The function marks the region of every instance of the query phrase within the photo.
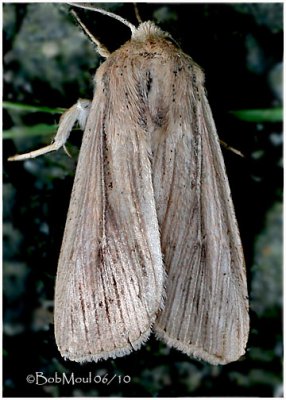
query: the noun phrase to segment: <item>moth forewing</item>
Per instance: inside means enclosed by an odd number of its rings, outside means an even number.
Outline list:
[[[222,155],[212,115],[205,94],[203,83],[203,73],[191,58],[174,48],[174,57],[170,66],[174,74],[166,81],[173,89],[171,102],[166,104],[171,122],[167,125],[164,137],[154,151],[153,180],[157,211],[161,234],[161,245],[168,276],[166,288],[166,303],[155,324],[156,335],[168,344],[186,353],[214,364],[225,364],[238,359],[245,351],[249,327],[247,287],[243,252]]]
[[[58,346],[63,356],[76,361],[85,361],[124,355],[139,347],[147,338],[162,300],[163,280],[164,275],[160,247],[160,241],[152,183],[151,166],[144,131],[137,122],[125,118],[129,108],[138,106],[134,81],[127,74],[123,81],[121,75],[128,60],[125,49],[119,49],[98,70],[96,76],[96,90],[84,134],[71,199],[57,273],[55,304],[55,329]],[[130,86],[129,98],[124,94]]]

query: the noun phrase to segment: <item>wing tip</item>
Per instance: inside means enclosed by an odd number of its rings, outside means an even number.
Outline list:
[[[75,353],[75,351],[63,350],[58,346],[59,351],[62,357],[66,360],[74,361],[82,364],[88,362],[96,362],[109,359],[110,358],[114,359],[118,357],[123,357],[129,354],[133,351],[140,350],[141,346],[145,344],[149,337],[151,332],[151,328],[145,332],[134,342],[130,342],[127,346],[120,348],[116,348],[110,351],[101,351],[97,353],[95,351],[94,354],[91,352],[87,354],[81,353]]]
[[[212,354],[210,354],[204,350],[200,347],[191,344],[187,344],[179,340],[172,338],[167,335],[165,331],[158,327],[155,327],[155,333],[156,337],[164,342],[169,346],[174,348],[188,355],[193,357],[198,360],[207,362],[213,365],[224,365],[228,364],[232,362],[238,361],[239,358],[245,354],[245,348],[239,349],[241,350],[227,356],[219,356]]]

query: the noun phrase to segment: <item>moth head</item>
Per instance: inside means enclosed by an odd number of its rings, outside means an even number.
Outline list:
[[[162,38],[166,39],[173,40],[170,34],[160,29],[155,23],[151,21],[147,21],[140,24],[132,33],[132,39],[139,41],[144,41],[149,38]]]

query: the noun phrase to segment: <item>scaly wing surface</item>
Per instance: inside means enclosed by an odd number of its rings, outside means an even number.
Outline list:
[[[173,100],[168,112],[168,123],[154,152],[153,169],[153,180],[158,218],[160,225],[162,252],[167,272],[166,303],[155,324],[156,335],[168,344],[188,354],[215,364],[224,364],[238,359],[245,351],[249,328],[247,286],[243,253],[224,163],[212,115],[203,89],[203,76],[198,66],[191,61],[188,70],[178,69],[174,64],[173,91],[169,95]]]
[[[135,124],[131,126],[126,115],[126,104],[115,105],[117,92],[112,94],[109,88],[112,83],[103,77],[98,79],[97,87],[84,135],[75,178],[60,257],[59,261],[55,295],[55,331],[57,344],[62,355],[72,360],[81,362],[125,355],[137,348],[147,339],[152,324],[162,301],[163,280],[164,276],[161,256],[159,232],[154,199],[150,161],[144,132]]]

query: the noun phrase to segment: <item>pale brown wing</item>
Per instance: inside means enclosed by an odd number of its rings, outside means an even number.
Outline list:
[[[153,180],[158,218],[160,227],[162,251],[167,272],[166,303],[155,324],[155,331],[167,344],[173,346],[186,353],[214,364],[224,364],[238,359],[245,351],[249,327],[247,288],[243,252],[221,150],[211,112],[203,89],[203,75],[198,66],[185,56],[181,56],[182,66],[179,71],[175,63],[172,67],[174,74],[168,81],[170,87],[173,87],[173,101],[169,109],[169,122],[154,151],[153,170]]]
[[[55,294],[55,332],[57,344],[63,357],[80,362],[124,355],[139,347],[147,338],[159,307],[162,303],[163,271],[159,234],[152,183],[151,168],[145,137],[145,132],[126,118],[128,104],[120,102],[116,98],[121,90],[118,85],[116,93],[110,89],[116,82],[110,81],[107,63],[100,69],[104,76],[98,74],[96,91],[83,139],[71,199],[59,262]],[[125,82],[121,78],[123,91]]]

